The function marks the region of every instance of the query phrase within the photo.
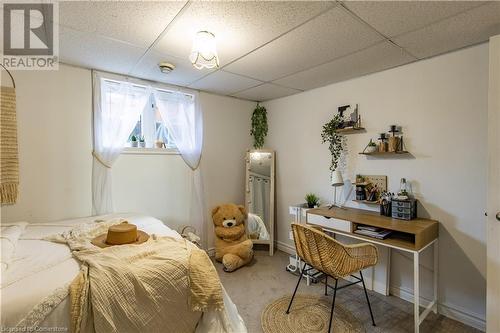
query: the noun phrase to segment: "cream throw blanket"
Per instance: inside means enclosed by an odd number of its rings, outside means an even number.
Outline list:
[[[16,103],[15,88],[1,86],[0,89],[0,203],[5,204],[14,204],[17,200],[18,195],[19,177],[18,147],[17,138]]]
[[[102,333],[121,332],[194,332],[201,317],[202,311],[217,310],[224,310],[222,288],[216,270],[206,253],[185,240],[168,237],[157,238],[153,236],[144,244],[115,246],[101,249],[89,244],[90,235],[103,228],[122,221],[110,221],[85,231],[81,230],[63,235],[73,251],[73,255],[83,263],[82,270],[70,286],[71,311],[70,315],[72,332],[91,332]]]

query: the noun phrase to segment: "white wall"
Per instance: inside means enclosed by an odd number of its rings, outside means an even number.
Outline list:
[[[17,205],[2,207],[2,220],[9,221],[25,220],[35,222],[42,222],[70,217],[87,216],[91,211],[91,188],[90,184],[91,170],[91,120],[92,90],[90,71],[61,65],[59,71],[17,71],[13,72],[16,83],[20,177],[20,195]]]
[[[2,221],[20,221],[40,222],[91,215],[91,200],[92,140],[91,135],[92,93],[90,70],[61,65],[59,71],[14,71],[17,88],[17,103],[20,161],[20,199],[16,205],[2,207]],[[246,150],[251,146],[251,138],[249,134],[250,118],[255,104],[251,102],[201,92],[200,97],[204,115],[204,148],[201,162],[204,179],[207,214],[216,203],[227,202],[244,203],[244,158]],[[174,228],[189,223],[191,172],[179,155],[132,155],[122,154],[113,168],[113,197],[116,211],[129,211],[148,214],[159,218]]]
[[[277,151],[277,198],[278,242],[293,244],[288,238],[289,222],[288,205],[304,201],[303,196],[309,192],[317,192],[325,202],[331,200],[333,190],[329,185],[329,153],[327,145],[322,145],[320,134],[323,124],[330,120],[340,105],[358,103],[366,133],[348,135],[348,164],[345,176],[353,180],[355,174],[387,175],[389,190],[396,191],[403,176],[412,182],[414,191],[421,203],[419,215],[440,220],[439,297],[442,312],[451,313],[456,317],[465,316],[469,323],[480,327],[484,325],[485,309],[485,228],[487,139],[488,45],[484,44],[478,46],[393,69],[317,89],[266,103],[270,129],[267,145]],[[414,156],[410,158],[369,158],[358,154],[372,137],[376,139],[378,133],[387,131],[390,124],[403,125],[406,147]],[[392,255],[391,282],[393,289],[403,292],[412,290],[412,258],[394,251]],[[421,280],[423,295],[430,298],[432,291],[431,279],[432,257],[431,251],[424,256]]]
[[[112,170],[112,182],[115,211],[120,212],[134,212],[147,214],[157,217],[175,229],[179,226],[186,224],[189,217],[189,213],[191,182],[191,172],[182,159],[180,155],[136,155],[122,154],[118,159]]]
[[[210,224],[208,236],[208,244],[213,244],[213,226],[211,216],[211,210],[218,204],[230,202],[244,205],[245,159],[247,149],[251,148],[253,140],[250,136],[251,115],[255,107],[255,103],[211,94],[201,93],[201,99],[204,110],[204,144],[201,167],[204,179],[204,186],[207,211],[209,212],[207,220]]]

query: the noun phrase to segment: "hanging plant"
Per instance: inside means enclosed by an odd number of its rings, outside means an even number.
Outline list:
[[[322,131],[321,135],[322,139],[322,143],[329,143],[329,148],[331,155],[331,161],[330,170],[334,171],[337,169],[341,155],[345,145],[345,139],[344,135],[338,134],[337,130],[342,127],[344,119],[340,114],[336,114],[329,122],[324,125]]]
[[[254,148],[259,149],[263,147],[265,138],[268,132],[267,115],[266,107],[260,106],[258,102],[257,105],[252,115],[252,127],[250,133],[254,138]]]

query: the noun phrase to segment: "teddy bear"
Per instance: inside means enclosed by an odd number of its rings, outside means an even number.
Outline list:
[[[216,207],[212,210],[212,216],[215,232],[215,248],[216,252],[215,257],[217,261],[222,263],[226,272],[231,272],[249,263],[253,258],[253,245],[252,240],[248,239],[246,234],[245,223],[247,216],[245,207],[232,204],[223,204]]]

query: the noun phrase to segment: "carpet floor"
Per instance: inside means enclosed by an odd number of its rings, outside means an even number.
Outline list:
[[[255,259],[251,264],[232,273],[224,273],[221,263],[215,263],[221,280],[226,290],[238,308],[240,314],[246,323],[249,333],[257,333],[262,332],[261,321],[261,314],[266,305],[283,296],[292,294],[298,278],[284,269],[288,263],[289,255],[278,250],[273,257],[268,256],[266,251],[256,251]],[[370,317],[363,291],[356,286],[338,290],[336,304],[341,304],[363,323],[367,332],[413,332],[413,305],[397,297],[391,296],[384,296],[373,292],[369,292],[370,299],[377,327],[371,325]],[[446,332],[452,333],[481,332],[475,329],[441,315],[431,313],[421,325],[420,332]],[[329,296],[324,296],[324,284],[320,283],[307,286],[304,279],[300,285],[298,293],[305,294],[322,295],[331,302],[332,295],[330,290]]]

